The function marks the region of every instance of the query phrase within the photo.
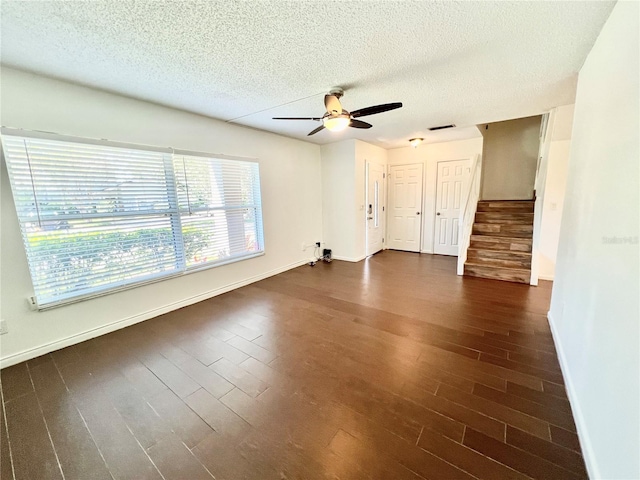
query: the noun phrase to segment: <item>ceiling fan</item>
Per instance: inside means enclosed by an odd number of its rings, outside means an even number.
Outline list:
[[[325,95],[324,100],[325,107],[327,111],[322,117],[273,117],[274,120],[305,120],[322,121],[322,125],[311,131],[307,136],[313,135],[326,128],[331,131],[338,131],[343,130],[348,127],[363,129],[371,128],[372,124],[356,119],[360,117],[377,114],[403,107],[400,102],[372,106],[349,112],[343,109],[339,99],[345,94],[342,89],[336,88],[331,90],[329,94]]]

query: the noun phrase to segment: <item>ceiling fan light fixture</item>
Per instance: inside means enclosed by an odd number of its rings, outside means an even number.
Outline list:
[[[324,99],[326,113],[321,117],[273,117],[274,120],[304,120],[321,121],[322,125],[309,132],[306,136],[312,136],[325,129],[327,129],[333,132],[341,131],[349,127],[360,129],[368,129],[373,128],[371,124],[358,119],[361,117],[377,114],[397,109],[402,107],[402,102],[397,102],[393,103],[376,105],[356,110],[350,112],[344,109],[339,100],[343,93],[342,89],[336,88],[326,95]]]
[[[331,131],[341,131],[348,127],[351,121],[350,117],[347,115],[341,115],[337,116],[328,116],[323,118],[324,127]]]
[[[424,139],[422,138],[413,138],[409,140],[410,145],[414,148],[416,148],[421,144]]]

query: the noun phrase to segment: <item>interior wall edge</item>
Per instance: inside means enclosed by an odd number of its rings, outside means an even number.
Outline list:
[[[573,416],[576,426],[577,434],[585,463],[589,477],[595,479],[603,477],[600,474],[595,460],[596,456],[588,432],[587,426],[570,373],[571,371],[568,365],[568,361],[561,341],[561,337],[551,311],[548,311],[547,318],[550,326],[552,337],[557,353],[560,366]]]
[[[208,299],[268,278],[309,263],[312,259],[295,262],[233,283],[222,286],[204,293],[152,309],[145,312],[124,318],[105,325],[82,332],[42,345],[15,353],[5,357],[0,357],[0,369],[8,367],[87,340],[145,321],[170,312]]]

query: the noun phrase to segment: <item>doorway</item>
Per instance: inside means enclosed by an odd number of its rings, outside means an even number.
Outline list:
[[[418,164],[402,165],[391,166],[389,172],[389,207],[387,217],[389,221],[387,248],[415,252],[421,251],[421,227],[423,175],[423,163]]]
[[[458,256],[459,244],[459,219],[464,188],[467,185],[470,173],[470,159],[463,160],[443,161],[437,163],[436,198],[436,209],[434,235],[434,254]]]

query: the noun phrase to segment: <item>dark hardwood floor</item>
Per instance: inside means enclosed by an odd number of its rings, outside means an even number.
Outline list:
[[[338,262],[301,267],[215,298],[3,370],[1,374],[4,413],[0,441],[2,479],[121,479],[425,479],[574,479],[587,477],[547,320],[551,283],[542,281],[539,287],[455,275],[455,258],[386,251],[357,264]]]

